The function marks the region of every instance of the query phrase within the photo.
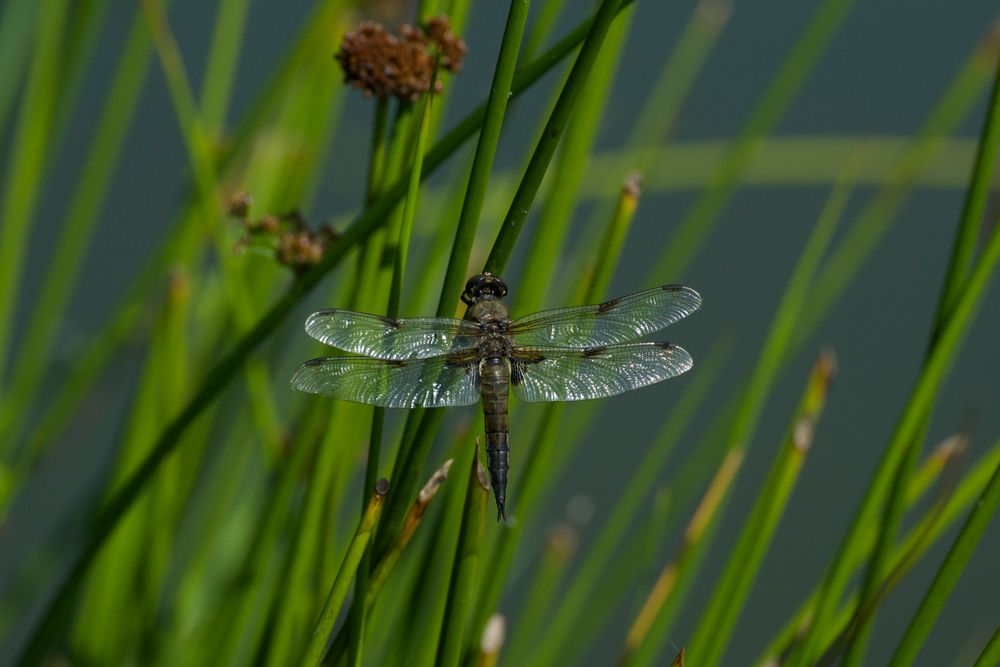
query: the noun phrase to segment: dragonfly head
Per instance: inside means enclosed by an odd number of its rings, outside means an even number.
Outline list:
[[[508,290],[506,285],[500,277],[487,272],[473,276],[469,279],[461,298],[467,305],[472,305],[481,300],[497,300],[502,298],[506,295]]]

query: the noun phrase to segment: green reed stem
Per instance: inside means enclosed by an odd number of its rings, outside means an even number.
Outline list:
[[[456,546],[443,622],[441,627],[436,664],[446,667],[458,667],[464,646],[463,641],[465,633],[468,608],[473,599],[479,573],[480,550],[483,539],[486,509],[489,497],[489,485],[477,455],[472,457],[460,533]]]
[[[511,0],[509,10],[479,137],[459,220],[448,263],[437,311],[439,317],[454,315],[456,296],[460,294],[465,280],[471,251],[501,132],[517,63],[518,55],[530,6],[530,0]]]
[[[346,596],[382,511],[385,497],[389,490],[387,481],[378,485],[354,534],[315,627],[301,665],[313,667],[320,665],[327,648],[328,641]]]
[[[994,665],[1000,664],[1000,625],[998,627],[977,659],[973,667],[990,667]]]
[[[201,91],[201,116],[208,130],[214,134],[219,128],[224,127],[239,58],[249,4],[249,0],[220,0],[218,7],[211,44]]]
[[[419,195],[423,159],[429,131],[434,93],[428,92],[424,97],[418,119],[418,126],[410,164],[408,189],[397,229],[386,230],[395,247],[392,253],[393,267],[386,316],[398,317],[406,271],[406,266]],[[368,581],[372,566],[372,549],[366,549],[355,587],[355,603],[350,621],[352,629],[349,655],[350,665],[360,665],[365,632],[364,627],[367,614]],[[382,434],[384,426],[384,409],[376,407],[373,412],[364,489],[370,496],[375,484],[381,457]],[[436,62],[428,91],[434,91],[438,73],[438,67]]]
[[[603,0],[577,57],[538,142],[512,201],[483,270],[500,275],[510,256],[541,183],[580,93],[590,74],[612,22],[623,5],[622,0]]]
[[[10,349],[13,322],[29,234],[49,154],[54,114],[60,96],[62,68],[61,58],[69,3],[65,0],[45,0],[39,3],[34,46],[30,60],[30,69],[13,137],[12,150],[3,184],[0,217],[3,221],[0,231],[0,388],[6,387],[6,365]]]
[[[697,630],[689,643],[689,657],[697,664],[709,667],[718,664],[722,658],[736,622],[741,612],[785,508],[812,442],[818,420],[825,404],[830,384],[836,371],[832,353],[822,353],[815,364],[785,438],[784,444],[775,459],[748,518],[706,609],[699,618]]]
[[[532,28],[525,42],[523,53],[524,59],[532,59],[549,37],[566,4],[566,0],[548,0],[542,3],[534,19]]]
[[[551,178],[551,183],[540,213],[536,231],[531,243],[520,284],[526,285],[549,286],[554,284],[553,277],[557,271],[579,193],[580,187],[586,173],[603,112],[611,98],[613,77],[629,32],[633,11],[629,8],[622,11],[621,17],[608,32],[604,48],[604,54],[595,64],[591,75],[580,93],[579,104],[568,125]],[[533,312],[542,307],[546,296],[552,296],[547,289],[524,289],[519,291],[514,307],[514,312],[522,313]],[[633,180],[634,196],[626,198],[619,197],[619,208],[622,201],[629,201],[633,212],[638,200],[638,175]],[[606,212],[602,211],[605,215],[601,226],[606,228]]]
[[[958,580],[1000,505],[1000,465],[998,465],[991,479],[974,505],[965,522],[898,645],[889,665],[893,667],[904,667],[913,663],[921,647],[940,616],[948,597]]]

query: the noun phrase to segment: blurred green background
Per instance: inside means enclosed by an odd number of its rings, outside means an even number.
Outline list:
[[[694,371],[671,382],[603,401],[594,426],[574,435],[575,407],[567,411],[555,440],[578,437],[573,455],[559,458],[541,502],[523,531],[499,608],[515,624],[553,525],[569,523],[585,554],[666,415],[695,379],[722,336],[733,348],[661,476],[666,487],[687,460],[696,491],[672,495],[670,531],[652,527],[629,589],[578,664],[611,664],[647,590],[681,542],[681,534],[715,462],[698,467],[698,449],[755,366],[778,302],[835,182],[847,172],[855,184],[829,247],[835,248],[871,200],[893,179],[895,164],[985,39],[995,40],[957,121],[912,174],[891,225],[815,330],[805,331],[767,396],[749,453],[690,596],[666,634],[675,645],[687,645],[777,451],[818,350],[834,349],[839,370],[804,467],[721,664],[751,664],[822,576],[853,514],[921,367],[986,108],[991,68],[996,61],[996,4],[982,0],[955,3],[858,0],[736,178],[738,184],[701,246],[681,256],[664,280],[694,286],[705,299],[702,310],[659,336],[685,346],[696,360]],[[624,294],[644,288],[683,219],[690,213],[817,11],[828,3],[764,1],[703,6],[719,29],[664,141],[634,150],[629,137],[648,107],[649,95],[696,8],[696,3],[637,0],[579,192],[572,200],[568,249],[548,285],[520,281],[548,190],[538,199],[506,273],[515,306],[523,292],[542,307],[561,306],[582,280],[576,250],[594,240],[588,220],[608,215],[628,169],[644,169],[642,197],[607,294]],[[163,271],[135,332],[122,338],[64,427],[57,430],[10,503],[0,534],[0,645],[4,664],[52,593],[53,578],[79,546],[87,516],[115,466],[115,449],[140,386],[169,271]],[[194,186],[189,153],[162,70],[154,55],[66,310],[56,314],[58,334],[21,432],[6,434],[19,449],[51,418],[45,403],[78,372],[78,360],[133,291],[151,256],[167,244]],[[92,51],[74,82],[76,97],[57,96],[52,137],[46,139],[38,200],[30,221],[15,297],[2,391],[12,391],[13,371],[52,262],[135,13],[131,2],[89,2],[75,8],[91,23]],[[316,93],[316,102],[341,115],[324,136],[258,135],[255,160],[273,150],[278,178],[303,181],[270,198],[273,211],[299,206],[307,219],[343,229],[364,199],[373,103],[349,88],[332,100]],[[966,467],[994,446],[1000,428],[1000,294],[987,294],[933,411],[924,451],[962,429],[973,434]],[[915,664],[970,665],[1000,622],[999,536],[995,520],[974,554]],[[314,5],[301,1],[248,4],[228,110],[218,124],[223,148],[296,40]],[[472,259],[475,269],[485,258],[563,74],[551,73],[509,107]],[[347,305],[348,261],[303,301],[263,348],[279,423],[289,425],[297,402],[286,382],[297,362],[316,355],[300,324],[316,308]],[[508,3],[472,2],[463,35],[470,49],[462,72],[450,78],[441,129],[447,129],[486,97]],[[954,525],[881,604],[865,664],[886,664],[956,532]],[[414,267],[435,251],[440,225],[454,225],[453,184],[469,165],[468,146],[423,188],[414,230]],[[174,0],[168,19],[195,92],[201,90],[217,15],[216,3]],[[5,175],[15,162],[18,106],[26,99],[33,33],[3,35],[6,53],[22,53],[11,97],[0,118],[0,154]],[[205,299],[188,314],[192,338],[211,328],[220,342],[192,357],[182,380],[190,397],[211,361],[237,341],[245,324],[218,332],[217,300]],[[284,274],[249,252],[237,258],[254,286],[251,323],[266,311]],[[404,283],[402,315],[432,315],[446,255],[430,262],[432,289],[415,276]],[[513,470],[527,463],[518,450],[542,407],[519,405],[511,436]],[[208,443],[233,436],[253,452],[263,447],[254,425],[232,436],[224,418],[204,435]],[[569,0],[554,26],[556,37],[578,24],[597,3]],[[415,5],[362,7],[390,25],[414,20]],[[360,453],[345,472],[352,522],[363,471]],[[320,52],[332,90],[341,88],[332,33]],[[225,414],[239,415],[247,392],[238,380],[221,399]],[[233,246],[241,234],[236,222],[219,223],[222,247]],[[421,481],[448,455],[443,436],[423,469]],[[445,430],[463,427],[476,411],[451,410]],[[982,238],[992,231],[1000,206],[991,191]],[[249,465],[252,490],[267,476],[266,458]],[[238,175],[219,184],[229,193],[247,185]],[[520,488],[513,482],[507,493],[516,516]],[[254,520],[250,509],[233,517],[245,530]],[[386,433],[394,433],[403,418],[391,414]],[[536,2],[528,24],[529,34],[544,3]],[[487,519],[485,533],[507,530]],[[191,291],[210,289],[192,278]]]

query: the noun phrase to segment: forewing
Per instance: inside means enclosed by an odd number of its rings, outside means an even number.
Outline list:
[[[472,322],[451,318],[392,318],[340,309],[326,309],[314,313],[307,318],[305,328],[309,335],[325,344],[353,353],[377,358],[398,360],[428,358],[474,347],[481,332],[480,328]]]
[[[391,408],[437,407],[470,405],[479,401],[478,359],[471,353],[455,353],[426,359],[400,360],[383,360],[366,357],[339,357],[314,359],[301,365],[292,376],[291,385],[295,389],[332,398]]]
[[[686,350],[670,343],[655,342],[596,347],[582,350],[568,348],[542,347],[531,349],[515,348],[512,357],[511,391],[520,399],[527,402],[570,401],[593,399],[616,395],[679,375],[693,367],[692,358]]]
[[[562,346],[581,349],[625,343],[668,326],[692,313],[701,306],[701,297],[696,291],[686,286],[668,285],[609,300],[601,304],[541,311],[512,321],[509,332],[516,344],[523,347]]]

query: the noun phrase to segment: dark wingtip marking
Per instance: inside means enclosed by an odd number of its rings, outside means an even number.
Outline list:
[[[670,342],[655,342],[654,344],[657,346],[667,350],[671,350],[676,348],[676,345]]]
[[[317,358],[306,361],[302,364],[304,367],[308,367],[319,366],[326,360],[323,358]]]
[[[700,308],[702,304],[702,298],[699,292],[698,292],[692,288],[685,285],[672,284],[670,285],[664,285],[660,288],[665,291],[676,292],[682,292],[686,293],[692,297],[694,301],[694,309],[696,310]]]
[[[605,313],[617,307],[622,299],[619,298],[613,298],[598,305],[598,313]]]

